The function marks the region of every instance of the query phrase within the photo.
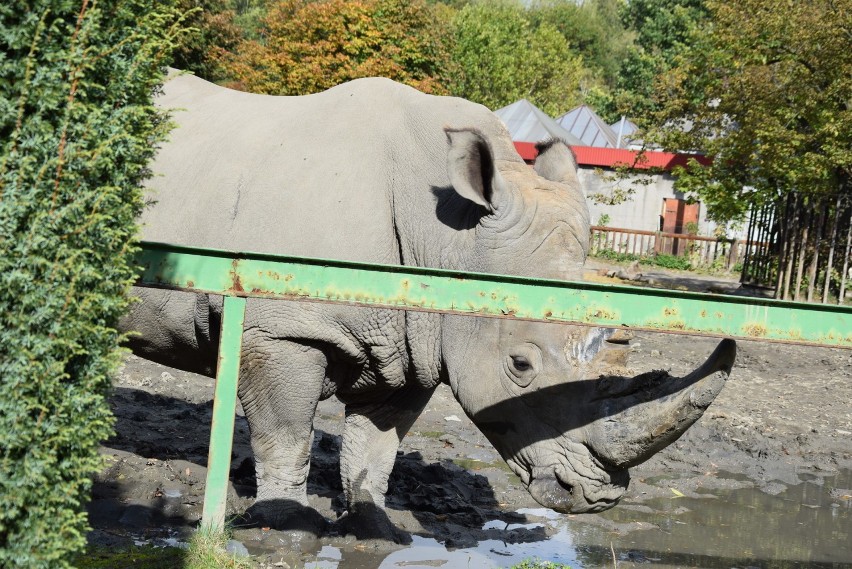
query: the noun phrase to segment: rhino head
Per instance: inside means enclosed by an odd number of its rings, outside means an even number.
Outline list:
[[[632,377],[619,375],[627,349],[624,333],[609,329],[503,319],[442,316],[442,358],[449,382],[458,401],[539,503],[562,513],[598,512],[614,506],[628,488],[629,468],[642,462],[678,438],[703,413],[723,387],[734,361],[736,346],[734,340],[723,340],[707,361],[692,373],[679,379],[659,370]],[[576,176],[576,164],[569,149],[562,143],[541,146],[535,170],[511,160],[495,161],[487,139],[473,131],[450,131],[450,175],[455,191],[483,208],[464,268],[470,270],[548,278],[579,280],[588,249],[589,213]]]

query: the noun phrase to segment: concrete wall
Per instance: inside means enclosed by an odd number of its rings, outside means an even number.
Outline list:
[[[674,179],[669,173],[640,176],[636,179],[648,184],[632,183],[628,180],[611,181],[604,179],[614,173],[610,170],[602,170],[600,175],[595,168],[580,166],[578,174],[583,190],[588,200],[591,223],[597,226],[602,215],[607,214],[610,218],[607,225],[611,227],[653,231],[658,231],[665,198],[685,199],[684,194],[673,190]],[[627,201],[616,205],[597,204],[591,196],[598,194],[611,196],[620,189],[625,191],[632,187],[635,191]],[[712,236],[716,224],[706,219],[705,207],[699,204],[699,235]]]

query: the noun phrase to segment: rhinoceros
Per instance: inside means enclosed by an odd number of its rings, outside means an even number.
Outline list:
[[[187,74],[169,79],[157,104],[174,110],[177,127],[156,156],[149,185],[150,205],[142,216],[142,235],[148,240],[211,248],[562,279],[581,279],[589,243],[589,215],[570,148],[558,141],[542,144],[534,169],[521,160],[503,123],[485,107],[459,98],[432,96],[383,78],[359,79],[313,95],[294,97],[257,95],[225,89]],[[306,482],[316,406],[323,398],[338,397],[346,406],[341,452],[341,475],[350,517],[380,511],[399,444],[440,383],[448,383],[461,406],[539,503],[562,513],[600,512],[615,505],[628,487],[628,471],[679,437],[706,409],[723,386],[734,362],[735,342],[725,339],[703,365],[683,379],[652,371],[633,378],[602,374],[609,354],[620,348],[610,329],[328,304],[248,298],[238,393],[249,424],[257,478],[257,498],[252,510],[277,527],[303,526],[307,505]],[[212,295],[138,288],[133,291],[141,298],[122,326],[139,332],[131,347],[144,358],[214,376],[222,299]]]

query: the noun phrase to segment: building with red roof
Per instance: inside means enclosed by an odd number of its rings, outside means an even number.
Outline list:
[[[626,119],[610,126],[586,106],[578,107],[555,120],[551,119],[524,99],[494,112],[506,125],[520,156],[529,164],[534,164],[537,153],[535,146],[537,142],[554,138],[565,140],[574,153],[579,167],[578,176],[588,201],[592,224],[639,230],[684,233],[697,227],[700,234],[711,235],[716,228],[715,224],[706,219],[706,213],[699,202],[689,203],[686,196],[674,189],[673,167],[685,165],[690,158],[708,164],[710,160],[702,155],[631,149],[617,146],[627,142],[627,136],[636,133],[636,126]],[[639,171],[633,176],[616,176],[616,171],[624,166]],[[619,203],[617,198],[626,194],[628,199]]]

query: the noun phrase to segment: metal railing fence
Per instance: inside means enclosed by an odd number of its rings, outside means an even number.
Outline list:
[[[852,307],[807,304],[761,299],[654,289],[460,272],[414,267],[391,266],[246,253],[239,253],[145,242],[136,260],[142,269],[137,285],[220,294],[225,296],[202,523],[220,529],[224,526],[243,324],[247,298],[256,297],[315,302],[333,302],[359,306],[541,321],[546,322],[729,337],[852,348]]]

